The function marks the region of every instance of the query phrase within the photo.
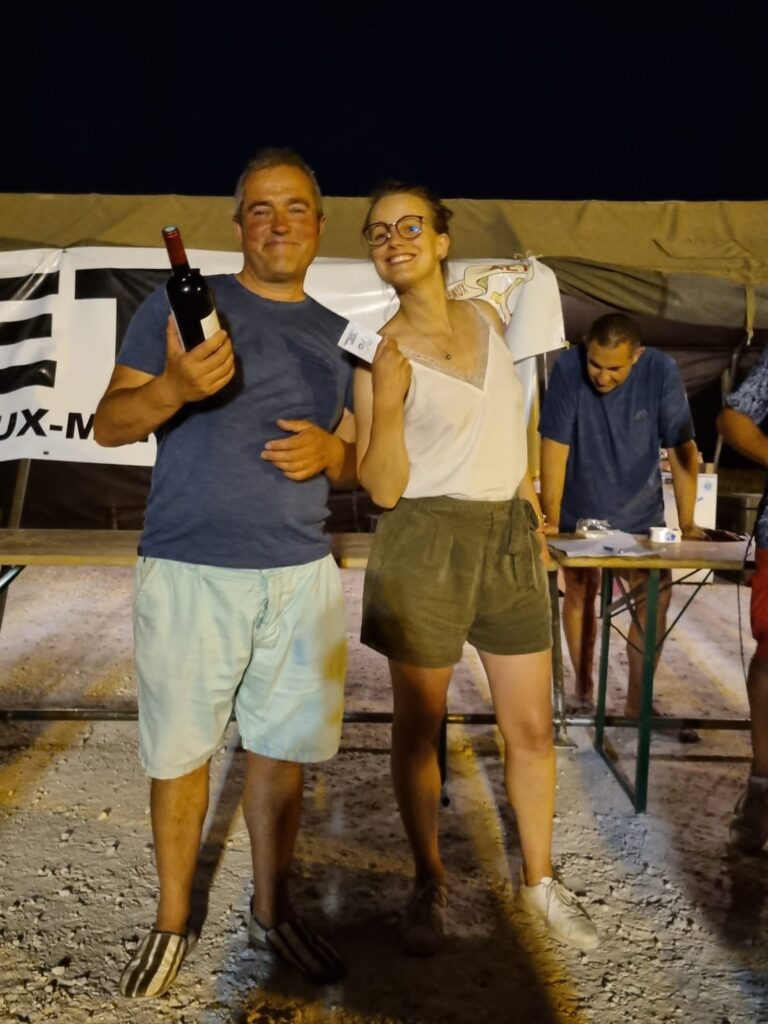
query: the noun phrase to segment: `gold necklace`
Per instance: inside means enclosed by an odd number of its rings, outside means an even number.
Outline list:
[[[428,339],[430,343],[437,352],[440,358],[442,358],[445,360],[452,360],[452,355],[450,348],[446,348],[440,345],[432,339]]]
[[[452,354],[450,350],[450,342],[449,340],[447,347],[443,347],[434,342],[436,348],[443,350],[441,351],[442,357],[446,360],[452,360]]]
[[[432,345],[442,359],[449,361],[453,359],[453,354],[451,350],[452,334],[453,332],[451,331],[447,342],[442,344],[436,339],[427,336],[426,340]]]

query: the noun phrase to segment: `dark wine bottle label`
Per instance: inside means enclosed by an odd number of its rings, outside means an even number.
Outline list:
[[[219,330],[220,330],[220,325],[216,309],[214,308],[209,315],[201,320],[200,323],[204,338],[207,339]]]

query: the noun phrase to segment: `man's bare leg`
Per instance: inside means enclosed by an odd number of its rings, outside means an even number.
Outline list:
[[[176,779],[152,779],[150,793],[151,818],[155,849],[156,866],[160,885],[160,896],[155,926],[158,930],[180,933],[185,932],[190,911],[191,890],[197,863],[203,825],[207,811],[209,795],[209,765],[207,763],[194,771]]]
[[[593,663],[597,627],[595,603],[600,581],[600,572],[596,569],[581,569],[563,568],[565,588],[562,617],[564,632],[575,675],[575,696],[579,705],[590,706],[594,700]]]
[[[633,619],[628,633],[627,652],[629,671],[625,715],[633,718],[639,716],[641,704],[643,665],[644,661],[644,637],[647,618],[647,602],[644,594],[636,598],[635,606],[640,629]],[[671,573],[665,570],[660,573],[656,629],[656,637],[657,647],[654,667],[657,667],[661,652],[661,641],[666,630],[667,614],[671,597]],[[644,583],[647,587],[648,572],[634,569],[625,575],[630,589]]]
[[[249,944],[258,948],[268,949],[317,984],[334,983],[344,974],[344,964],[328,941],[311,931],[301,917],[293,912],[289,890],[289,877],[299,827],[303,794],[304,772],[302,764],[274,759],[248,752],[243,800],[243,808],[251,843],[254,890],[249,927]]]
[[[243,799],[243,810],[251,841],[254,883],[253,913],[262,926],[269,928],[286,919],[291,910],[288,889],[289,874],[299,827],[304,781],[303,766],[297,763],[277,760],[248,752]]]

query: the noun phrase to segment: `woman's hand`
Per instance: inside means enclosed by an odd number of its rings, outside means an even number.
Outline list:
[[[410,386],[412,373],[410,362],[401,352],[394,338],[384,337],[377,349],[372,364],[373,401],[375,410],[401,407]]]
[[[547,571],[552,571],[556,568],[556,564],[549,550],[547,542],[547,535],[557,531],[553,531],[545,524],[540,524],[539,528],[535,531],[539,544],[540,550],[540,556],[544,566]]]

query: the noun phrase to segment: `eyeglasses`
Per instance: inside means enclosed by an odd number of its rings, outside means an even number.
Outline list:
[[[407,240],[419,236],[423,230],[423,215],[406,215],[388,224],[384,222],[374,222],[367,225],[363,230],[363,235],[370,247],[374,248],[382,245],[392,237],[393,228],[400,237]]]

